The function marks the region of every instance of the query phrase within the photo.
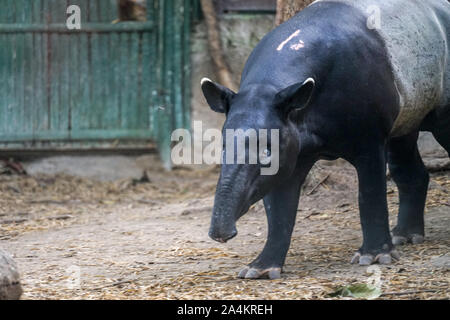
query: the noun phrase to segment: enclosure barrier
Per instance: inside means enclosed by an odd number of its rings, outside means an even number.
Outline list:
[[[147,0],[147,22],[118,22],[117,0],[0,0],[0,150],[7,151],[81,149],[104,148],[113,149],[120,145],[147,148],[151,142],[156,142],[167,166],[170,162],[170,135],[174,128],[190,128],[190,42],[191,0]],[[68,30],[66,23],[68,18],[67,9],[70,5],[77,5],[81,10],[81,30]]]

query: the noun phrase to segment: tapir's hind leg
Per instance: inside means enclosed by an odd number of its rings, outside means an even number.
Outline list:
[[[357,171],[359,183],[359,201],[360,217],[363,235],[363,243],[361,247],[351,260],[351,263],[358,263],[361,265],[369,265],[376,262],[383,264],[390,264],[393,259],[398,259],[398,253],[394,250],[391,236],[389,228],[389,220],[386,193],[386,160],[385,147],[384,143],[376,141],[368,141],[363,144],[358,156],[351,160]]]
[[[424,211],[429,179],[428,173],[424,165],[418,150],[417,145],[418,132],[406,136],[390,139],[388,146],[388,161],[390,173],[398,188],[400,205],[397,225],[393,230],[393,244],[397,245],[411,242],[414,244],[423,242],[424,238]]]

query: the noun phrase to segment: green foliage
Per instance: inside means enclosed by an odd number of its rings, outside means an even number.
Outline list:
[[[364,299],[369,299],[367,300],[375,299],[381,296],[382,293],[380,288],[378,288],[372,285],[366,284],[351,284],[353,285],[344,286],[340,287],[336,290],[328,295],[328,297],[350,297]]]

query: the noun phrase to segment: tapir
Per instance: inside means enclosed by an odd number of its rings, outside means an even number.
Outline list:
[[[430,131],[446,151],[450,153],[450,62],[449,58],[450,4],[447,0],[320,0],[314,2],[292,18],[269,32],[252,51],[243,70],[239,89],[237,93],[206,78],[202,79],[201,88],[211,109],[226,115],[223,129],[279,129],[279,171],[273,175],[261,175],[259,168],[263,164],[222,164],[213,207],[209,236],[216,241],[225,242],[237,235],[236,222],[256,202],[263,199],[268,221],[268,236],[265,246],[257,258],[239,272],[238,277],[251,279],[280,277],[290,243],[295,222],[301,187],[313,164],[320,159],[344,159],[355,167],[358,179],[358,198],[363,243],[350,261],[365,266],[373,263],[388,264],[399,258],[395,246],[407,243],[416,244],[424,241],[424,212],[429,176],[418,151],[417,140],[420,131]],[[386,191],[386,177],[387,165],[399,192],[399,212],[396,226],[390,232]],[[269,161],[271,146],[268,141]]]

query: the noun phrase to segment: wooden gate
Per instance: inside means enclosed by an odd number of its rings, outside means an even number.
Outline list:
[[[173,129],[181,127],[188,128],[190,123],[189,42],[191,15],[191,0],[147,0],[147,22],[117,22],[118,16],[117,0],[0,0],[0,150],[87,149],[93,148],[146,147],[152,142],[157,143],[165,163],[169,165],[170,147],[170,135]],[[67,9],[70,5],[77,5],[81,10],[81,30],[68,30],[66,23],[68,18]]]

